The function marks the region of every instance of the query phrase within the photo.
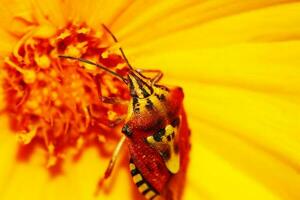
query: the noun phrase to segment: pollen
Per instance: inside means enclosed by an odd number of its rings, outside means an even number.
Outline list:
[[[124,60],[120,54],[111,50],[110,47],[114,45],[105,31],[96,31],[84,24],[69,24],[61,29],[55,30],[51,28],[37,28],[35,34],[23,34],[12,53],[5,60],[4,69],[6,73],[3,86],[5,93],[5,113],[9,116],[11,128],[16,135],[22,146],[43,148],[47,153],[45,166],[50,167],[57,165],[70,150],[74,156],[81,153],[86,147],[94,145],[101,150],[107,149],[105,141],[112,138],[116,139],[119,135],[117,125],[111,126],[113,120],[118,116],[124,115],[126,111],[126,105],[120,105],[106,104],[101,101],[103,95],[120,99],[127,100],[129,96],[125,85],[117,79],[95,67],[82,63],[58,58],[60,54],[88,59],[106,66],[118,72],[127,67]],[[28,151],[32,155],[35,151]]]

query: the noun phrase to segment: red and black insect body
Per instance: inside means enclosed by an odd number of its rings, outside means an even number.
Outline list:
[[[127,142],[130,154],[130,161],[129,166],[133,180],[141,194],[147,199],[179,199],[181,195],[187,167],[190,146],[189,141],[189,132],[183,107],[183,101],[184,95],[181,87],[168,87],[158,84],[159,81],[162,77],[162,73],[158,70],[135,70],[128,62],[122,49],[120,49],[122,54],[130,69],[127,76],[123,77],[101,65],[81,58],[76,58],[68,56],[60,56],[63,58],[73,59],[95,65],[118,77],[128,86],[131,98],[128,105],[128,112],[122,130],[123,136],[120,140],[115,150],[106,172],[103,180],[110,175],[116,160],[118,154],[123,144]],[[143,74],[148,72],[157,74],[153,78],[149,78]],[[110,31],[104,27],[111,35],[117,41]],[[171,188],[174,187],[176,191]]]

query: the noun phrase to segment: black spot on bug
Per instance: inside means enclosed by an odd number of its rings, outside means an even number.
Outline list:
[[[133,107],[133,111],[136,113],[140,112],[140,107],[139,109],[140,104],[138,98],[137,97],[133,97],[132,100]]]
[[[122,133],[124,133],[127,137],[131,137],[133,133],[129,126],[126,124],[122,127]]]
[[[160,142],[161,141],[161,137],[165,135],[165,129],[160,129],[159,131],[154,134],[153,133],[153,137],[156,142]]]
[[[164,101],[166,98],[164,94],[160,94],[159,96],[159,94],[155,94],[155,95],[159,101]]]
[[[138,78],[136,78],[137,83],[140,91],[141,91],[143,96],[146,97],[148,97],[150,95],[146,90],[145,88],[148,88],[151,92],[152,88],[149,87],[145,82]]]
[[[154,108],[153,102],[149,99],[147,99],[147,103],[145,107],[149,110],[153,110]]]
[[[160,142],[161,141],[161,137],[157,134],[154,134],[153,137],[156,142]]]
[[[146,182],[143,180],[140,181],[136,183],[136,186],[139,187]]]
[[[131,175],[134,176],[138,174],[139,172],[136,167],[135,169],[131,170]]]
[[[162,152],[162,156],[164,159],[165,160],[169,160],[171,155],[170,154],[170,150],[168,149]]]
[[[173,127],[177,127],[180,123],[180,119],[181,118],[177,117],[171,122],[171,124]]]
[[[169,88],[165,87],[167,86],[158,85],[156,86],[165,91],[169,91]]]
[[[148,188],[141,193],[144,195],[146,195],[149,191],[153,190],[150,188]]]
[[[134,89],[134,86],[131,79],[129,78],[128,77],[129,83],[130,95],[135,98],[136,98],[137,95]]]
[[[134,106],[135,108],[138,103],[138,98],[137,97],[133,97],[132,100],[133,104],[133,108]]]

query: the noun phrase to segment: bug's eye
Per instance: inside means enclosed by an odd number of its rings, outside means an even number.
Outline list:
[[[125,124],[122,129],[122,133],[124,133],[127,137],[131,137],[133,133],[130,127],[126,124]]]

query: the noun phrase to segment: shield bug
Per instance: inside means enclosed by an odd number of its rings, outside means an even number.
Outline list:
[[[129,69],[127,75],[123,76],[109,69],[103,65],[81,58],[77,58],[65,55],[59,56],[62,58],[75,60],[96,66],[117,77],[127,85],[130,93],[131,98],[128,104],[128,111],[122,129],[123,134],[115,149],[103,178],[98,185],[102,185],[103,181],[110,176],[118,156],[125,142],[128,144],[130,156],[129,166],[133,181],[137,187],[139,192],[147,199],[179,199],[183,187],[188,160],[188,153],[190,148],[189,139],[189,131],[182,105],[184,96],[183,91],[180,87],[167,87],[158,83],[164,75],[160,70],[149,70],[135,69],[131,66],[126,57],[122,48],[119,49]],[[118,42],[116,38],[108,28],[103,25],[104,29],[110,34],[115,42]],[[172,194],[172,188],[174,184],[182,185],[176,189],[178,194]],[[114,99],[102,97],[104,100],[111,99],[106,103],[115,103]],[[154,73],[155,75],[151,78],[145,75],[145,73]]]

